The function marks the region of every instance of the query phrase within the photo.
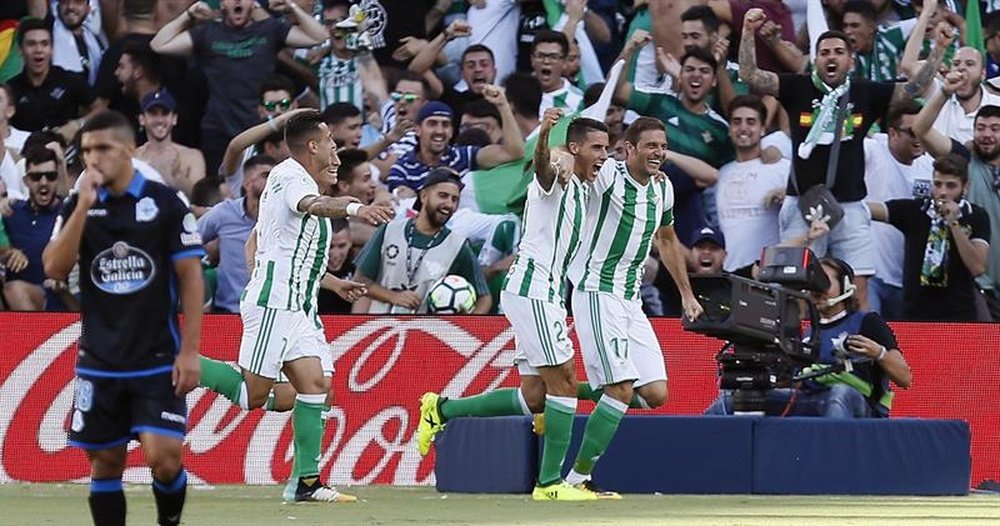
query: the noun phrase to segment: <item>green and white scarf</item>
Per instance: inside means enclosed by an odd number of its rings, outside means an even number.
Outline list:
[[[924,210],[931,219],[920,277],[920,285],[927,287],[948,287],[948,270],[951,236],[945,218],[940,216],[931,198],[927,198],[923,206]],[[963,198],[958,204],[963,215],[972,213],[971,204]]]
[[[836,113],[840,97],[848,94],[851,85],[849,77],[839,86],[833,89],[820,79],[815,68],[811,75],[813,83],[824,95],[819,104],[818,112],[804,141],[799,145],[798,154],[802,159],[808,159],[816,145],[831,145],[835,137]]]

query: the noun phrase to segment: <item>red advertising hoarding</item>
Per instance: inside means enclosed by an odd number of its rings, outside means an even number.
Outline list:
[[[448,396],[472,395],[497,386],[516,386],[518,376],[509,369],[514,349],[513,335],[504,317],[393,317],[333,316],[324,319],[337,370],[334,380],[336,402],[328,418],[321,467],[333,484],[433,484],[432,457],[421,459],[413,443],[421,393],[438,390]],[[73,367],[80,326],[76,315],[0,313],[3,348],[0,364],[0,483],[21,481],[42,482],[84,480],[89,473],[83,452],[67,445],[65,429],[73,398]],[[973,484],[986,478],[1000,479],[1000,407],[992,396],[1000,382],[994,354],[1000,351],[1000,324],[894,324],[894,329],[913,372],[913,388],[897,394],[894,417],[957,418],[968,420],[972,427]],[[285,480],[291,468],[291,413],[242,412],[215,394],[199,388],[189,395],[189,429],[185,463],[193,482],[269,484]],[[716,396],[714,355],[720,345],[718,341],[682,331],[678,319],[656,319],[652,322],[666,352],[671,401],[655,412],[671,414],[699,414]],[[238,316],[207,316],[203,328],[202,351],[206,356],[232,361],[236,360],[241,325]],[[148,471],[133,443],[126,480],[148,482]]]

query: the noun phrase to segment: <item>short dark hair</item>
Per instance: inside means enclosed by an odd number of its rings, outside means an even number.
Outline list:
[[[964,185],[968,180],[968,176],[967,167],[968,163],[964,157],[954,153],[949,153],[936,159],[933,164],[933,168],[934,172],[958,177]]]
[[[839,39],[845,42],[845,43],[849,48],[850,43],[850,39],[847,34],[841,31],[832,30],[828,30],[820,35],[817,39],[815,46],[815,50],[818,51],[821,43],[826,40],[831,39]]]
[[[279,74],[275,74],[265,80],[259,92],[259,98],[262,100],[265,93],[272,91],[286,91],[293,99],[296,94],[295,85],[288,77]]]
[[[559,45],[564,56],[568,54],[570,45],[565,33],[549,30],[541,30],[536,33],[531,47],[532,53],[536,50],[538,45],[546,43],[554,43]]]
[[[985,105],[980,108],[977,113],[974,120],[977,121],[981,118],[991,118],[1000,117],[1000,106],[994,105]]]
[[[246,172],[257,166],[272,166],[272,167],[278,163],[274,157],[266,154],[255,154],[243,163],[243,171]]]
[[[467,56],[472,53],[479,52],[484,52],[488,54],[491,60],[495,62],[494,52],[488,47],[482,44],[472,44],[466,48],[463,52],[461,56],[460,64],[464,62]]]
[[[274,131],[270,133],[256,144],[258,151],[264,151],[266,145],[279,146],[281,142],[285,140],[284,133],[280,130],[278,131]]]
[[[345,120],[349,118],[361,116],[361,111],[358,107],[351,103],[345,102],[338,102],[329,105],[321,114],[321,117],[328,125],[333,126],[341,124]]]
[[[720,23],[718,18],[712,9],[707,5],[695,5],[684,11],[681,15],[681,21],[701,21],[708,32],[715,33],[719,32]]]
[[[679,62],[683,66],[689,59],[696,59],[711,66],[714,75],[714,73],[718,66],[718,62],[712,53],[704,49],[695,47],[685,52]]]
[[[1000,30],[1000,12],[995,11],[984,15],[983,19],[984,33],[985,39],[989,39],[997,34]]]
[[[105,110],[88,119],[82,127],[80,131],[81,136],[87,133],[108,130],[112,130],[118,132],[120,137],[135,144],[135,131],[130,121],[122,113],[112,110]]]
[[[455,139],[455,146],[472,146],[483,147],[488,146],[493,143],[488,133],[480,127],[468,127],[461,130]]]
[[[341,231],[348,230],[350,225],[349,222],[346,218],[335,218],[331,220],[331,235],[335,235],[341,232]]]
[[[349,184],[353,182],[354,178],[354,169],[359,166],[368,161],[368,154],[364,150],[358,149],[347,149],[337,153],[341,163],[337,173],[338,180]]]
[[[220,179],[217,177],[205,177],[195,183],[192,187],[190,199],[191,204],[196,206],[209,207],[216,205],[222,201],[222,197],[220,187]]]
[[[624,132],[624,140],[637,146],[639,138],[643,132],[653,130],[658,130],[666,133],[666,129],[660,120],[650,117],[643,116],[636,119]]]
[[[482,118],[490,117],[495,119],[498,123],[502,124],[502,118],[500,113],[496,106],[484,99],[474,99],[464,105],[462,115],[469,115],[473,117]]]
[[[58,160],[53,150],[41,145],[35,144],[23,151],[23,156],[25,159],[25,168],[32,165],[37,165],[48,162],[57,162]]]
[[[284,132],[285,141],[290,150],[295,149],[301,149],[310,136],[317,133],[324,122],[319,112],[314,110],[310,110],[296,114],[287,121]]]
[[[543,93],[539,80],[529,73],[523,72],[514,72],[505,79],[504,84],[506,95],[515,113],[525,116],[537,116],[538,115]]]
[[[767,114],[767,110],[761,98],[754,94],[744,94],[736,97],[731,101],[729,109],[730,118],[737,108],[745,107],[757,112],[762,125],[764,124]]]
[[[898,127],[901,123],[903,115],[915,115],[919,113],[922,108],[921,104],[914,100],[908,98],[894,104],[890,107],[886,117],[886,124],[890,127]]]
[[[160,56],[151,50],[148,44],[144,44],[137,42],[129,42],[124,47],[122,51],[123,55],[129,55],[130,59],[134,66],[138,66],[142,68],[147,78],[154,83],[159,83],[162,77],[160,72],[162,65]]]
[[[42,19],[34,17],[26,17],[21,20],[18,26],[17,35],[19,46],[23,46],[23,41],[24,37],[29,31],[38,30],[43,30],[48,33],[51,41],[52,34],[51,25]]]
[[[40,130],[31,133],[26,139],[22,147],[22,150],[26,150],[36,145],[44,147],[47,144],[51,142],[57,142],[65,149],[67,145],[65,138],[59,133],[52,130]]]
[[[423,92],[423,97],[428,100],[432,94],[432,90],[429,83],[422,74],[408,70],[403,70],[392,84],[394,88],[397,86],[400,81],[404,81],[418,82],[421,84]]]
[[[842,15],[842,20],[844,15],[851,13],[857,14],[868,22],[872,23],[876,22],[878,16],[874,5],[871,0],[848,0],[844,5]]]
[[[609,133],[609,129],[604,122],[594,119],[586,117],[577,117],[570,122],[566,132],[566,142],[583,143],[586,139],[588,133],[594,131],[598,132]]]

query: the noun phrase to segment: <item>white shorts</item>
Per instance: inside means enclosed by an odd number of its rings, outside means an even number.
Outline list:
[[[634,380],[634,388],[667,378],[665,359],[657,338],[648,319],[642,309],[641,302],[626,300],[612,294],[603,292],[585,292],[575,289],[572,295],[575,329],[577,333],[588,381],[593,388]]]
[[[257,375],[272,379],[279,379],[283,364],[300,358],[315,356],[319,359],[324,373],[333,372],[332,355],[321,325],[301,311],[294,311],[264,307],[248,302],[241,302],[240,309],[243,326],[238,364],[243,368]]]
[[[538,376],[537,367],[557,366],[572,360],[574,353],[573,345],[569,338],[565,309],[556,303],[525,297],[505,291],[501,291],[500,298],[501,306],[515,333],[516,349],[514,361],[521,375]]]

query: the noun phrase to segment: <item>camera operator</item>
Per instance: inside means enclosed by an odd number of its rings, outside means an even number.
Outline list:
[[[824,258],[819,262],[830,280],[830,287],[823,293],[812,293],[820,315],[818,335],[821,340],[820,354],[817,363],[801,372],[817,372],[821,369],[836,366],[842,359],[850,362],[850,369],[828,374],[796,383],[792,388],[774,389],[767,392],[765,411],[768,415],[822,416],[834,418],[854,418],[887,417],[891,408],[892,396],[889,380],[903,389],[910,387],[911,373],[891,330],[876,312],[859,312],[854,292],[853,271],[844,261],[833,258]],[[724,391],[707,410],[705,414],[733,414],[732,392]]]

